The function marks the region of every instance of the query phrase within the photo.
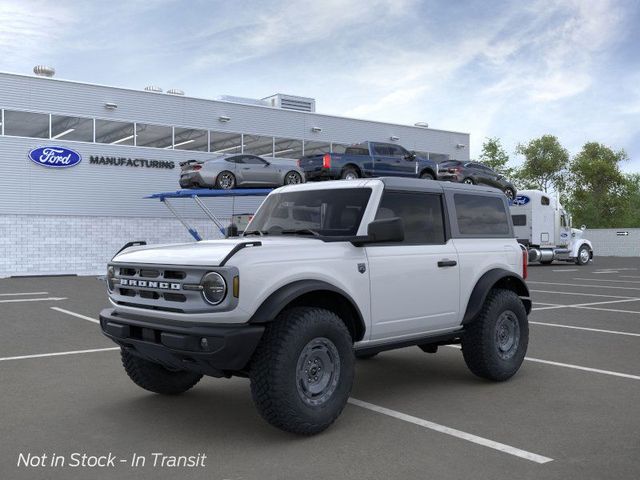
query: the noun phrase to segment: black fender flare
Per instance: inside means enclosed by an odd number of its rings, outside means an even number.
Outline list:
[[[281,287],[268,296],[257,309],[248,322],[257,324],[272,322],[282,310],[292,302],[303,295],[314,292],[327,291],[335,293],[342,297],[348,304],[352,313],[356,336],[355,341],[362,339],[366,328],[362,314],[358,306],[351,296],[339,288],[327,282],[319,280],[302,280],[293,282]]]
[[[515,273],[504,269],[497,268],[488,271],[481,276],[472,290],[463,319],[463,324],[468,324],[478,315],[483,305],[490,290],[495,287],[499,287],[512,290],[520,296],[528,315],[531,310],[531,302],[528,287],[522,277]]]
[[[421,177],[424,173],[428,173],[432,175],[435,180],[437,180],[438,176],[435,172],[433,168],[430,166],[425,166],[420,170],[419,174]]]

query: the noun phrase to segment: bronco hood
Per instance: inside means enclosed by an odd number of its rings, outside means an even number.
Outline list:
[[[298,245],[302,242],[321,241],[316,239],[298,236],[290,236],[266,237],[250,236],[252,237],[217,240],[210,240],[191,243],[131,247],[113,257],[113,262],[123,263],[198,266],[218,266],[222,261],[233,249],[238,244],[250,242],[262,242],[263,247],[274,246]]]

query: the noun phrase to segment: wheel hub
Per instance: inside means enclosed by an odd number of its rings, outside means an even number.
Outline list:
[[[520,327],[517,317],[513,312],[508,310],[501,313],[496,323],[496,344],[498,355],[503,359],[509,359],[513,357],[518,349],[520,337]]]
[[[303,349],[298,360],[296,374],[296,383],[298,392],[303,402],[311,406],[318,406],[324,404],[332,395],[337,387],[340,373],[340,358],[336,347],[331,340],[322,337],[311,340]]]
[[[583,263],[586,263],[589,259],[589,254],[588,250],[584,249],[583,248],[580,252],[580,258]]]

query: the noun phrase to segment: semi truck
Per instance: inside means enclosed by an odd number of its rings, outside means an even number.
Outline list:
[[[554,260],[584,265],[592,261],[594,252],[591,242],[583,237],[585,228],[584,224],[580,229],[572,228],[572,219],[569,213],[563,208],[558,199],[542,191],[536,190],[523,190],[510,203],[510,210],[515,234],[520,244],[527,248],[529,263],[551,264]]]

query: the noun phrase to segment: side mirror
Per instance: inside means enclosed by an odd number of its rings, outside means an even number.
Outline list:
[[[415,159],[416,157],[415,153],[411,152],[404,156],[405,159],[411,161]]]
[[[587,228],[586,225],[582,224],[584,225],[581,225],[580,229],[584,231]]]
[[[394,242],[402,242],[404,239],[404,227],[402,219],[398,217],[394,217],[394,218],[375,220],[369,223],[366,237],[358,237],[351,241],[356,246],[360,246],[368,244]]]

